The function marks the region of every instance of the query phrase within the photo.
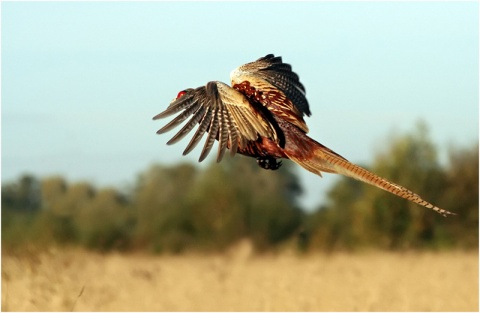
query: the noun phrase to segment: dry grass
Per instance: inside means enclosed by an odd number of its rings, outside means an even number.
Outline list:
[[[257,257],[251,255],[248,245],[244,245],[224,255],[204,256],[161,256],[108,254],[104,255],[82,251],[58,251],[21,257],[3,254],[2,271],[2,309],[12,311],[222,311],[390,311],[478,311],[478,253],[387,253],[343,254],[298,256],[290,254]]]

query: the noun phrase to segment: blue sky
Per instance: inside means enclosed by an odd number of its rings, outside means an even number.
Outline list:
[[[187,157],[180,156],[188,140],[172,146],[165,146],[171,135],[158,136],[154,132],[165,123],[150,119],[164,109],[177,92],[188,87],[198,87],[213,79],[229,83],[229,72],[238,66],[270,53],[282,56],[285,62],[291,64],[305,86],[313,115],[307,119],[311,136],[355,163],[369,163],[388,141],[390,135],[412,130],[420,118],[429,126],[431,137],[446,160],[447,145],[468,146],[478,141],[478,34],[478,2],[203,2],[1,2],[2,110],[2,182],[15,179],[25,172],[42,177],[59,174],[72,181],[87,180],[99,186],[126,186],[134,183],[137,174],[155,162],[171,164],[185,160],[197,162],[200,146]],[[298,168],[307,191],[303,203],[312,207],[321,200],[337,177],[326,174],[322,179]],[[205,162],[214,161],[214,153]]]

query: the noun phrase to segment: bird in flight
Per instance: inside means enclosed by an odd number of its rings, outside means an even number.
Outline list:
[[[192,151],[207,132],[208,134],[199,158],[199,162],[203,161],[212,149],[214,142],[218,140],[217,162],[221,161],[227,148],[232,156],[236,153],[256,158],[258,165],[265,169],[276,170],[281,166],[280,158],[290,159],[307,170],[320,176],[322,172],[342,174],[372,185],[433,210],[444,216],[455,214],[431,204],[413,192],[374,174],[350,162],[335,152],[307,136],[308,128],[304,120],[305,115],[311,115],[304,87],[290,65],[282,62],[282,57],[270,54],[241,66],[231,72],[231,86],[218,81],[210,81],[204,86],[186,89],[179,92],[177,96],[164,111],[152,118],[155,120],[179,114],[156,133],[162,134],[173,129],[183,122],[188,120],[184,125],[166,144],[170,145],[176,143],[197,127],[195,133],[182,154],[185,155]]]

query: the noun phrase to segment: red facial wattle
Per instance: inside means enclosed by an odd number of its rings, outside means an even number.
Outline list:
[[[177,95],[176,99],[178,99],[186,94],[186,92],[187,91],[184,90],[180,91]]]

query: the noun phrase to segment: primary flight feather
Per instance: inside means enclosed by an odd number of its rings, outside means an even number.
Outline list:
[[[374,174],[352,163],[333,151],[307,136],[308,128],[303,117],[311,114],[305,94],[305,89],[289,64],[283,63],[281,58],[271,54],[241,66],[231,72],[231,87],[219,81],[212,81],[203,86],[194,89],[190,88],[179,92],[177,96],[164,111],[155,116],[154,120],[179,114],[159,130],[158,135],[169,131],[188,120],[182,128],[166,144],[175,144],[196,127],[196,131],[183,153],[185,155],[194,149],[206,133],[208,134],[198,161],[203,161],[212,149],[214,142],[218,140],[217,162],[221,161],[227,148],[233,156],[236,153],[257,158],[257,162],[262,168],[276,170],[282,165],[277,159],[285,158],[293,161],[309,171],[321,176],[321,172],[342,174],[375,186],[435,211],[444,216],[455,214],[435,206],[411,191]]]

